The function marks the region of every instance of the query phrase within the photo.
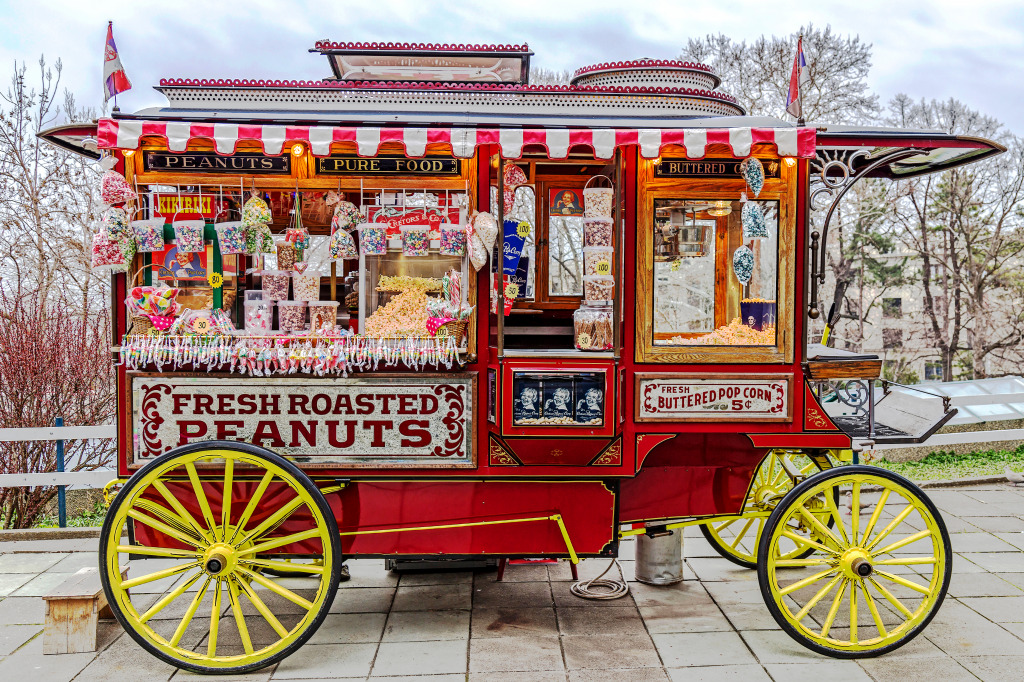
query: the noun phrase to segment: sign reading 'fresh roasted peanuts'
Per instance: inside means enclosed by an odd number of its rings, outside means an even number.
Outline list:
[[[141,374],[132,376],[132,412],[135,460],[140,463],[186,443],[208,440],[236,440],[264,447],[283,455],[307,458],[306,462],[358,467],[446,467],[473,466],[472,407],[474,376],[459,374],[424,377],[399,376],[339,379],[293,378],[248,378]]]

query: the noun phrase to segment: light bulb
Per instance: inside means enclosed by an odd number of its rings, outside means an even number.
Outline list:
[[[786,165],[791,167],[795,165],[796,163],[796,159],[792,157],[783,157],[783,161]]]
[[[301,156],[304,152],[304,148],[302,144],[297,143],[292,146],[291,151],[292,155],[297,156],[295,157]]]
[[[128,149],[124,150],[123,149],[123,154],[126,158],[130,157],[135,153],[134,150]]]

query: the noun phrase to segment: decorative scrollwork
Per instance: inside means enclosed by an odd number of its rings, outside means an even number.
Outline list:
[[[859,379],[853,380],[828,381],[818,382],[818,397],[823,404],[834,401],[838,402],[852,410],[852,416],[867,416],[871,394],[867,381]]]
[[[833,203],[844,188],[858,179],[853,170],[856,161],[869,155],[869,149],[844,150],[819,149],[814,159],[810,162],[812,174],[810,178],[810,203],[812,210],[819,211]]]

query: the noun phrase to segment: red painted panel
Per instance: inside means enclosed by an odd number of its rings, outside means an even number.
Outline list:
[[[645,460],[643,468],[635,478],[623,480],[620,486],[620,519],[622,523],[645,520],[733,513],[739,511],[756,468],[767,452],[763,449],[755,449],[743,434],[703,433],[668,440],[654,447]]]
[[[816,432],[802,433],[780,434],[776,433],[756,434],[747,434],[754,447],[763,448],[816,448],[825,449],[834,448],[847,449],[851,447],[852,442],[849,436],[840,432],[834,433]]]
[[[523,465],[586,466],[611,442],[606,439],[547,439],[505,438],[505,444]]]
[[[607,553],[615,533],[615,494],[599,481],[448,481],[444,482],[384,481],[356,483],[327,497],[342,532],[349,531],[465,523],[561,514],[576,552],[583,554]],[[566,545],[555,521],[540,521],[436,530],[422,530],[342,537],[345,554],[444,554],[567,555]],[[247,527],[254,527],[294,498],[294,493],[282,484],[271,484]],[[259,482],[234,482],[231,522],[239,519]],[[138,522],[135,537],[140,544],[182,548],[182,544]],[[168,490],[199,520],[202,516],[189,483],[167,482]],[[311,528],[311,516],[297,512],[272,533],[275,538]],[[220,519],[223,487],[218,483],[204,483],[204,490],[215,518]],[[280,553],[319,551],[319,540],[285,546]],[[155,490],[144,497],[167,507]]]
[[[343,531],[458,523],[562,514],[571,540],[577,552],[583,554],[598,554],[612,541],[615,531],[615,495],[599,482],[508,481],[424,482],[381,481],[356,483],[330,500]],[[565,544],[555,521],[541,521],[475,527],[350,536],[342,536],[344,552],[355,554],[484,554],[529,555],[566,554]]]

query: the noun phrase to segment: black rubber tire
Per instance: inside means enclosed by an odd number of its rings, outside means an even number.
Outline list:
[[[877,467],[862,465],[843,465],[814,474],[789,492],[779,504],[768,519],[758,547],[758,580],[763,599],[773,617],[782,629],[801,645],[819,654],[839,659],[873,658],[891,652],[910,642],[924,630],[939,610],[947,593],[952,571],[953,555],[950,537],[938,508],[916,484],[893,472]],[[822,646],[804,638],[780,612],[772,596],[767,573],[767,558],[769,541],[785,512],[805,490],[833,478],[842,478],[851,474],[865,474],[887,479],[903,487],[919,499],[934,518],[941,534],[946,560],[943,578],[938,598],[933,608],[917,626],[898,641],[877,649],[858,651],[845,651]]]
[[[247,673],[272,665],[290,656],[312,637],[326,618],[337,594],[342,558],[340,534],[334,514],[326,500],[313,481],[295,465],[279,455],[268,450],[246,443],[234,441],[203,441],[176,448],[148,463],[133,475],[118,493],[111,504],[102,527],[99,548],[99,568],[101,580],[107,602],[113,614],[126,632],[144,649],[157,658],[175,667],[202,674],[226,675]],[[228,668],[210,668],[192,664],[169,656],[152,646],[145,637],[136,631],[121,610],[110,586],[105,564],[108,546],[113,531],[110,527],[122,503],[128,498],[130,493],[151,470],[161,466],[174,457],[210,449],[233,450],[247,453],[267,460],[287,471],[311,494],[328,526],[328,536],[331,540],[332,553],[337,557],[328,587],[328,594],[319,611],[306,629],[295,641],[279,652],[255,663]]]

